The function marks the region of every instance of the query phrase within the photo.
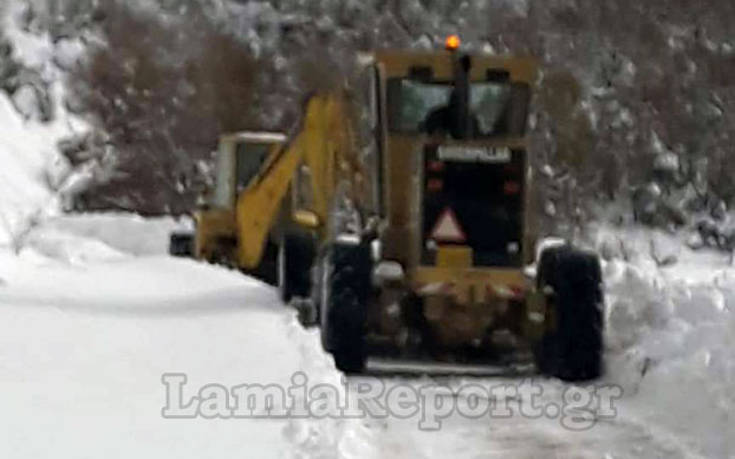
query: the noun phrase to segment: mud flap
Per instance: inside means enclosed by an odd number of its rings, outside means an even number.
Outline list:
[[[533,289],[529,294],[526,300],[525,307],[525,314],[522,326],[523,336],[533,343],[540,342],[549,325],[548,321],[547,300],[545,293],[537,289]]]

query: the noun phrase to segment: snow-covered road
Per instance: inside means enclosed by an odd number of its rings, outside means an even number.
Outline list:
[[[572,431],[562,426],[558,419],[530,419],[519,415],[517,400],[509,404],[515,414],[509,418],[496,418],[468,419],[455,413],[444,422],[439,432],[428,432],[417,430],[415,422],[390,419],[381,423],[375,422],[374,427],[380,433],[376,435],[374,443],[379,457],[444,458],[448,457],[497,458],[676,458],[700,457],[670,435],[660,432],[632,419],[621,417],[596,421],[594,426],[583,431]],[[558,401],[564,388],[558,381],[536,380],[544,390],[544,398]],[[489,380],[461,381],[483,385],[514,384],[516,380]],[[405,384],[406,380],[392,384]]]
[[[270,419],[164,419],[160,412],[166,401],[163,373],[186,373],[188,380],[184,392],[187,399],[209,382],[231,387],[244,383],[279,384],[287,388],[294,373],[303,371],[311,384],[328,383],[339,386],[342,378],[319,345],[318,331],[300,328],[293,312],[279,303],[273,290],[255,280],[221,268],[155,254],[133,256],[120,249],[130,242],[130,234],[103,241],[89,237],[89,223],[109,235],[102,220],[90,219],[82,231],[66,222],[67,233],[60,233],[56,224],[40,230],[20,256],[0,250],[0,457],[286,457],[311,458],[349,457],[428,458],[455,457],[581,457],[585,458],[688,457],[733,457],[728,399],[718,400],[732,375],[726,372],[715,386],[662,363],[668,356],[660,349],[670,330],[657,323],[660,308],[643,277],[612,265],[606,267],[615,326],[628,328],[633,337],[617,333],[611,336],[611,344],[625,350],[611,354],[612,375],[599,384],[620,384],[625,391],[616,418],[599,420],[587,430],[575,431],[565,428],[558,417],[531,419],[519,415],[519,398],[508,399],[513,417],[469,419],[453,411],[436,432],[419,429],[418,418],[368,417],[362,419],[302,418]],[[512,378],[386,378],[379,380],[386,392],[399,385],[416,389],[436,383],[454,390],[474,383],[487,387],[521,382]],[[562,406],[562,395],[570,386],[555,380],[533,379],[543,390],[542,403]],[[672,405],[669,416],[662,407],[676,399],[675,391],[695,402]],[[625,291],[647,306],[631,319],[636,301],[625,303]],[[653,389],[641,376],[641,360],[651,367]],[[351,377],[347,386],[352,388],[371,379]],[[688,298],[706,297],[706,291],[691,289]],[[688,394],[693,384],[702,384],[703,394]],[[646,344],[644,333],[652,335],[659,349]],[[118,218],[108,228],[126,224],[124,218]],[[646,328],[625,321],[644,320]],[[681,345],[665,352],[679,352]],[[714,349],[710,358],[719,358]]]
[[[160,417],[165,398],[161,377],[166,372],[186,372],[192,384],[202,385],[208,382],[286,382],[303,357],[288,337],[292,315],[278,303],[274,294],[259,283],[219,269],[178,260],[151,257],[73,268],[58,266],[21,266],[13,273],[3,273],[7,286],[0,290],[0,457],[278,457],[283,450],[283,421],[221,422],[200,419],[168,420]]]

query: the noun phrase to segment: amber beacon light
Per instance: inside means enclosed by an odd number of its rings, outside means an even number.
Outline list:
[[[447,50],[451,51],[455,51],[459,49],[461,42],[460,37],[457,35],[451,35],[449,36],[448,36],[445,42],[445,46]]]

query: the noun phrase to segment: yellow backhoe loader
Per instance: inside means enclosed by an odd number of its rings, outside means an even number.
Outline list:
[[[242,237],[251,234],[242,230],[241,219],[237,212],[239,200],[252,183],[260,177],[261,170],[272,161],[287,140],[285,134],[269,132],[243,132],[221,135],[216,153],[214,186],[204,194],[202,203],[193,214],[195,232],[177,231],[170,235],[169,253],[176,256],[185,256],[238,267],[274,283],[276,278],[275,264],[277,235],[271,234],[264,240],[263,251],[256,262],[238,260],[236,251]]]

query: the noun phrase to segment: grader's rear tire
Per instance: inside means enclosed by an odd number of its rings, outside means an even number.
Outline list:
[[[540,259],[538,280],[540,289],[550,289],[548,297],[554,318],[555,326],[547,332],[539,344],[536,354],[537,364],[541,372],[569,381],[581,381],[594,379],[600,376],[602,372],[603,330],[603,299],[600,264],[597,256],[565,246],[545,250]]]
[[[358,373],[364,370],[367,355],[365,345],[367,314],[367,302],[370,295],[370,277],[371,261],[369,247],[365,244],[356,245],[336,243],[331,247],[327,256],[326,271],[322,281],[326,284],[321,298],[322,306],[320,321],[324,347],[334,356],[336,367],[346,373]]]

